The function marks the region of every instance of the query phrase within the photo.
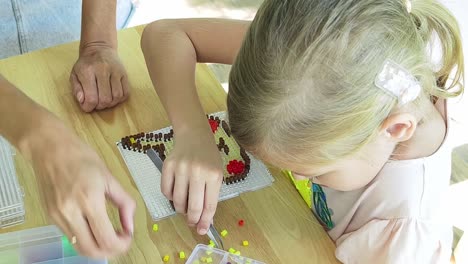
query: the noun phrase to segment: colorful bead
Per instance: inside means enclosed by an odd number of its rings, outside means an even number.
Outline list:
[[[226,167],[227,171],[231,174],[239,174],[243,173],[245,169],[245,165],[244,162],[235,160],[231,160]]]
[[[159,229],[158,224],[153,224],[153,227],[152,228],[154,232],[157,232]]]
[[[244,223],[244,219],[243,221],[242,219],[238,221],[238,225],[241,226],[243,226],[245,222]]]
[[[181,259],[185,259],[186,257],[185,252],[184,251],[180,251],[179,254],[179,258]]]
[[[209,119],[209,123],[212,131],[214,134],[217,130],[219,125],[218,124],[215,120]]]
[[[168,262],[170,260],[170,256],[169,255],[165,255],[163,258],[164,263],[165,262]]]
[[[225,237],[228,233],[228,231],[226,230],[222,230],[220,234],[221,234],[222,237]]]
[[[242,242],[243,246],[248,246],[249,244],[250,243],[246,240],[245,240]]]

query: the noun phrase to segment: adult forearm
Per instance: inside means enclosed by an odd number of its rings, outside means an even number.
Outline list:
[[[117,0],[83,0],[82,11],[82,27],[81,34],[80,51],[90,46],[100,46],[111,47],[115,49],[117,48],[116,12],[116,4]]]
[[[30,159],[32,152],[35,143],[40,144],[44,143],[47,139],[40,141],[39,137],[43,131],[57,129],[62,126],[58,119],[52,114],[29,98],[0,75],[0,134],[13,144],[26,158]]]

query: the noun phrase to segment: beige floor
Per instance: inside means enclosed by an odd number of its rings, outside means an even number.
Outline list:
[[[215,17],[251,20],[254,16],[257,8],[264,0],[173,0],[169,1],[149,0],[139,0],[139,6],[130,26],[148,23],[156,19],[169,18],[198,17]],[[461,100],[457,100],[453,105],[451,114],[453,123],[452,129],[455,136],[456,147],[453,153],[453,160],[452,189],[451,193],[454,202],[452,204],[454,214],[453,217],[453,222],[457,229],[457,241],[463,232],[462,230],[468,230],[468,210],[460,210],[460,208],[466,208],[465,201],[468,201],[468,95]],[[466,53],[468,53],[468,17],[465,13],[468,8],[468,2],[464,0],[442,0],[454,14],[457,18],[461,27],[463,39],[467,40],[464,44]],[[227,82],[230,66],[212,64],[210,66],[225,89],[228,90]]]

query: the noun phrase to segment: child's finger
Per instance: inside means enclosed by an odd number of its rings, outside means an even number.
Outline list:
[[[164,162],[162,171],[161,180],[161,191],[165,196],[168,200],[173,201],[173,194],[175,177],[174,172],[174,164],[169,158],[168,160]]]
[[[182,214],[186,214],[187,210],[187,202],[189,187],[189,171],[187,167],[185,166],[179,166],[175,174],[175,181],[173,194],[173,198],[174,206],[177,212]]]
[[[205,181],[200,180],[196,179],[198,177],[191,177],[197,180],[191,180],[189,188],[189,198],[187,212],[187,220],[189,225],[192,226],[196,225],[199,221],[202,213],[204,202],[205,185]]]
[[[202,214],[199,222],[197,228],[199,235],[205,235],[211,223],[215,213],[218,201],[219,193],[220,187],[219,189],[220,182],[215,181],[211,182],[207,182],[205,192],[204,206]]]

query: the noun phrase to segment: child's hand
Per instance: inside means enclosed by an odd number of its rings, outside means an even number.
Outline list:
[[[195,130],[185,133],[176,134],[175,139],[175,147],[164,163],[162,175],[161,189],[163,194],[170,200],[174,202],[175,209],[179,213],[187,214],[187,221],[190,226],[197,226],[197,232],[202,235],[206,234],[215,213],[223,177],[222,162],[221,157],[214,141],[212,133],[204,128],[197,132]]]

